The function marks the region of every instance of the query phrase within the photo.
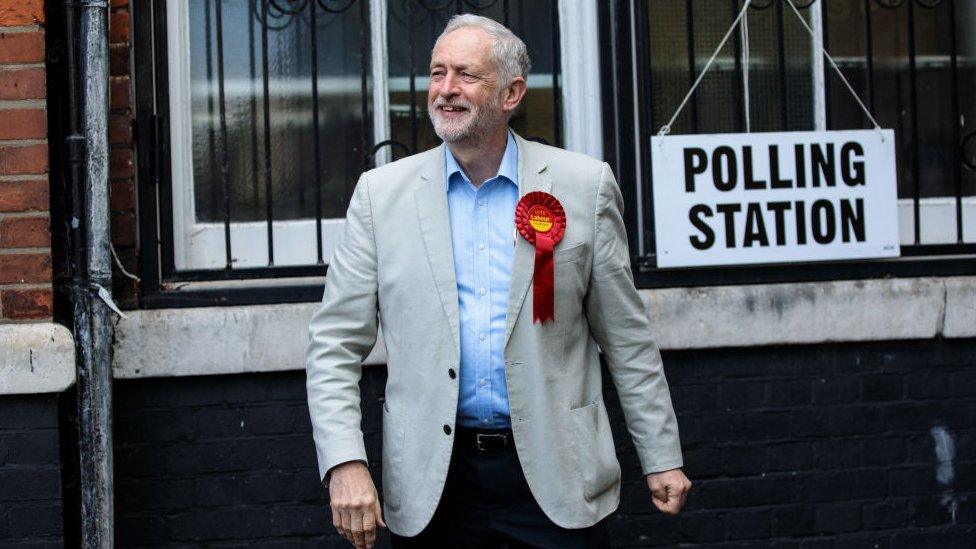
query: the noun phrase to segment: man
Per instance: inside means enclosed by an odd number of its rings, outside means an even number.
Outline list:
[[[307,371],[307,391],[320,472],[330,491],[333,522],[338,531],[358,547],[372,547],[377,527],[390,526],[395,546],[465,546],[606,547],[605,518],[619,503],[620,473],[601,390],[599,349],[606,358],[655,506],[670,515],[680,511],[691,484],[683,474],[677,427],[659,354],[650,337],[649,320],[633,284],[621,211],[622,198],[608,166],[591,158],[523,140],[509,131],[507,121],[525,96],[529,61],[524,44],[502,25],[480,16],[453,17],[433,48],[428,99],[431,120],[444,145],[367,172],[359,180],[348,211],[345,236],[330,262],[322,305],[311,321]],[[358,385],[362,360],[374,344],[380,320],[388,353],[388,375],[383,412],[383,474],[385,523],[365,461]],[[548,213],[515,231],[516,204],[521,197],[547,200]],[[536,250],[552,227],[565,227],[552,249],[550,266],[536,269]],[[545,315],[546,303],[552,304],[552,319]],[[551,267],[548,293],[545,273]],[[523,234],[535,234],[535,245]]]

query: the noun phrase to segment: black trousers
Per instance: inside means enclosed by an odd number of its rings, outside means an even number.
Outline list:
[[[390,533],[393,548],[438,547],[458,547],[463,549],[500,548],[599,548],[610,547],[605,519],[587,529],[565,529],[552,522],[543,512],[532,495],[525,479],[514,447],[495,453],[485,453],[456,442],[454,449],[444,492],[430,524],[417,537],[407,538]]]

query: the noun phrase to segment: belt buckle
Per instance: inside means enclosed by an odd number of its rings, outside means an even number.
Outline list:
[[[476,433],[476,446],[477,450],[482,451],[482,452],[487,451],[482,445],[482,437],[485,437],[486,440],[489,435],[487,435],[480,433]]]
[[[476,433],[476,447],[479,451],[484,452],[490,451],[483,446],[483,441],[489,441],[495,439],[499,439],[503,438],[503,435],[492,434]]]

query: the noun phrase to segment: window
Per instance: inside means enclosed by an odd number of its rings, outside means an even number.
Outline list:
[[[903,258],[893,261],[748,268],[657,270],[654,254],[650,137],[669,119],[742,7],[742,1],[682,0],[630,0],[612,2],[603,12],[614,39],[611,62],[620,75],[605,92],[605,99],[617,113],[612,134],[622,181],[630,177],[637,183],[624,191],[639,206],[628,216],[634,252],[647,285],[692,285],[756,281],[930,273],[951,264],[944,261],[976,252],[976,175],[972,166],[976,150],[972,125],[976,111],[976,7],[972,3],[934,0],[792,0],[818,37],[814,42],[784,0],[755,0],[747,13],[745,30],[737,30],[674,125],[671,133],[702,133],[867,128],[871,126],[844,85],[818,52],[822,42],[883,127],[894,128],[897,137],[899,212]],[[903,256],[935,256],[939,264],[910,261]],[[963,266],[954,262],[948,273]]]
[[[359,174],[370,167],[438,144],[426,114],[427,66],[430,50],[449,17],[460,12],[480,13],[506,23],[528,43],[533,64],[526,101],[511,123],[525,137],[555,144],[564,142],[558,7],[555,0],[168,0],[143,8],[136,18],[152,18],[154,44],[136,46],[155,60],[152,110],[157,116],[161,192],[154,198],[158,218],[162,282],[175,282],[321,274],[341,233],[349,198]]]
[[[350,175],[363,169],[366,144],[372,139],[369,89],[360,69],[368,60],[368,49],[361,36],[369,27],[352,3],[325,11],[312,3],[200,0],[167,3],[172,181],[175,268],[179,270],[311,264],[320,259],[316,245],[316,213],[320,219],[323,253],[333,246],[351,189]]]

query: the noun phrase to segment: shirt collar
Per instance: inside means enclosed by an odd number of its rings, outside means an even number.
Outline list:
[[[491,179],[502,177],[517,186],[518,184],[518,148],[514,138],[513,133],[509,130],[508,135],[506,148],[497,173],[495,177]],[[470,184],[470,180],[465,174],[451,152],[449,146],[444,146],[448,186],[450,186],[450,182],[455,174],[459,174],[464,182]]]

